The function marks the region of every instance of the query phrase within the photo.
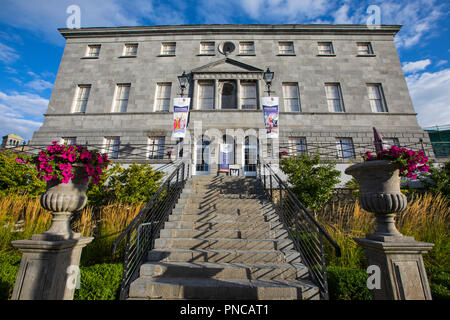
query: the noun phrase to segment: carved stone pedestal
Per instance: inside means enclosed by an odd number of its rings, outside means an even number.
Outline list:
[[[50,241],[52,240],[37,240],[33,238],[40,238],[35,236],[30,240],[23,240],[13,241],[12,245],[20,250],[23,254],[12,296],[12,300],[72,300],[78,275],[78,269],[82,248],[91,242],[93,238],[84,238]]]
[[[383,241],[378,241],[365,238],[356,238],[354,239],[364,250],[368,266],[375,265],[379,267],[381,272],[381,289],[371,289],[373,299],[378,300],[431,300],[432,298],[423,262],[422,255],[432,249],[433,243],[418,242],[408,237],[396,237],[392,239],[387,238]]]

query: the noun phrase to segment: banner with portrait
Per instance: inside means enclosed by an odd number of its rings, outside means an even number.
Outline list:
[[[186,128],[188,124],[188,116],[189,112],[190,98],[174,98],[173,125],[173,138],[185,138]]]
[[[265,129],[266,127],[267,138],[278,138],[279,134],[279,97],[262,97],[262,101]]]

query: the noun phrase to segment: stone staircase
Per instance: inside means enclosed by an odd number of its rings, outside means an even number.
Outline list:
[[[259,182],[253,178],[222,176],[194,176],[187,183],[177,204],[148,255],[147,262],[141,266],[139,278],[131,283],[128,299],[319,299],[319,288],[309,280],[308,268],[302,264],[300,254],[294,250],[293,245],[270,202],[266,200]]]

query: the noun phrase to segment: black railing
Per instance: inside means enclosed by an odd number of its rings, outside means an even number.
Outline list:
[[[366,151],[369,151],[375,155],[375,148],[373,143],[353,143],[350,139],[350,141],[338,143],[336,142],[307,142],[299,139],[299,143],[279,143],[279,149],[280,155],[285,154],[289,156],[294,155],[313,155],[318,154],[322,160],[323,159],[333,160],[335,162],[347,162],[357,160],[362,160],[362,157]],[[418,142],[405,144],[396,144],[397,146],[415,150],[415,151],[422,150],[424,151],[426,156],[430,158],[450,158],[450,142],[434,143],[427,143],[419,141]],[[390,147],[390,145],[384,142],[384,149]]]
[[[127,299],[130,283],[137,277],[140,266],[144,260],[146,255],[153,247],[154,241],[159,235],[160,231],[173,209],[181,193],[186,181],[190,175],[190,165],[186,162],[181,162],[168,177],[152,198],[124,230],[115,241],[112,250],[114,255],[120,243],[125,240],[123,270],[122,281],[120,291],[120,299]]]
[[[296,250],[301,254],[303,262],[308,266],[312,280],[319,287],[321,295],[323,299],[329,299],[324,249],[324,238],[334,247],[336,256],[341,257],[341,249],[337,244],[316,220],[313,215],[309,212],[292,192],[270,165],[262,162],[259,166],[258,171],[258,177],[263,185],[266,195],[272,202],[281,220],[288,232],[294,244]]]
[[[145,144],[117,143],[91,144],[79,144],[79,145],[88,147],[88,149],[93,150],[95,149],[107,154],[109,159],[114,161],[131,162],[133,161],[148,162],[165,162],[175,161],[183,157],[183,146],[182,142],[175,144],[167,144],[154,141],[153,143]],[[11,148],[4,148],[6,150],[17,153],[23,153],[31,155],[37,154],[42,150],[44,150],[51,144],[43,145],[32,144]]]

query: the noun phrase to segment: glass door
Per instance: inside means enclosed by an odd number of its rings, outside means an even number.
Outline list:
[[[256,176],[257,167],[258,153],[258,141],[256,137],[252,136],[249,136],[245,138],[244,150],[244,175],[247,176]]]
[[[198,175],[208,175],[210,170],[209,166],[210,160],[210,141],[203,138],[197,141],[196,147],[195,160],[194,158],[195,164],[195,174]]]

